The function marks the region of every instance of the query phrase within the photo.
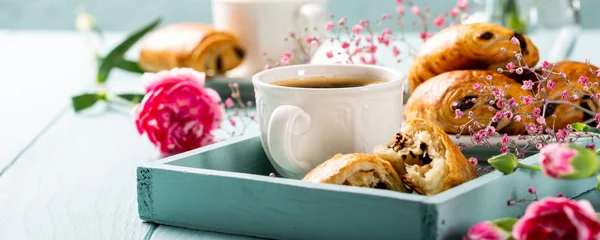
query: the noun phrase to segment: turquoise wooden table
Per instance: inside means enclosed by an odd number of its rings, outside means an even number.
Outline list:
[[[112,111],[99,113],[94,111],[76,115],[70,108],[70,97],[88,88],[95,78],[94,63],[87,53],[84,38],[76,33],[67,31],[18,31],[0,30],[0,116],[0,239],[244,239],[245,237],[191,230],[167,226],[145,223],[138,218],[136,199],[136,167],[141,164],[159,159],[159,154],[147,140],[137,134],[131,118],[127,113]],[[582,60],[586,57],[599,62],[600,49],[593,46],[600,35],[599,30],[586,30],[575,36],[576,31],[557,29],[533,34],[532,38],[541,50],[543,59],[553,60],[566,59]],[[128,90],[142,92],[139,75],[113,71],[110,81],[110,88],[114,90]],[[122,39],[122,33],[108,34],[108,47]],[[409,62],[395,68],[404,72]],[[573,49],[569,47],[575,38],[579,39]],[[249,132],[257,133],[256,126],[252,126]]]

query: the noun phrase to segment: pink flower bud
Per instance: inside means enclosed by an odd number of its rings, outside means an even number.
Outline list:
[[[458,119],[459,119],[463,117],[463,113],[460,109],[456,109],[455,112],[455,118]]]
[[[332,59],[334,55],[332,51],[330,50],[331,51],[327,51],[326,54],[327,58],[331,59],[331,57]]]
[[[343,17],[339,19],[338,24],[339,25],[344,25],[345,24],[347,20],[346,21],[346,17]]]
[[[589,84],[589,80],[587,76],[583,76],[583,75],[578,78],[578,83],[582,84],[583,85],[587,85]]]
[[[514,69],[515,65],[513,62],[510,62],[506,64],[506,69],[510,70]]]
[[[517,68],[515,72],[520,75],[523,73],[523,69],[521,68]]]
[[[328,31],[332,31],[334,28],[334,23],[332,21],[328,21],[325,26],[325,29]]]
[[[550,65],[551,64],[547,61],[543,61],[541,64],[541,67],[544,68],[548,68]]]
[[[342,42],[341,46],[343,49],[347,49],[350,45],[349,43],[344,41],[345,42]]]
[[[440,28],[444,27],[444,26],[446,22],[444,21],[446,21],[444,17],[443,16],[439,16],[434,19],[433,24],[435,27]]]
[[[525,80],[524,82],[523,80],[523,86],[521,88],[524,90],[531,90],[533,86],[533,81],[529,80]]]
[[[458,8],[454,8],[450,10],[449,13],[452,17],[456,18],[459,14],[459,10]]]
[[[392,50],[394,57],[398,57],[399,53],[400,55],[400,51],[395,45],[392,49]]]
[[[520,45],[520,41],[515,37],[512,37],[511,39],[511,43],[515,45]]]
[[[567,100],[569,98],[569,94],[568,90],[564,90],[561,94],[561,98],[564,100]]]
[[[458,0],[457,3],[457,7],[464,11],[465,10],[467,10],[468,6],[468,0]]]
[[[399,5],[396,7],[396,11],[401,15],[404,15],[405,11],[405,9],[403,5]]]
[[[419,15],[421,12],[419,7],[415,5],[416,6],[412,6],[411,11],[414,15]]]
[[[352,32],[356,35],[360,35],[362,33],[363,29],[362,25],[356,24],[358,25],[356,25],[352,28]]]
[[[542,168],[542,172],[546,175],[553,178],[574,179],[590,177],[596,173],[598,169],[598,161],[596,156],[593,151],[577,145],[569,145],[561,143],[552,143],[547,145],[540,150],[540,165]]]

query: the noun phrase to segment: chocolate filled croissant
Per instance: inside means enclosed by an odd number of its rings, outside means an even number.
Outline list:
[[[216,30],[210,25],[199,23],[178,23],[163,27],[149,34],[143,41],[141,45],[141,51],[138,62],[141,68],[147,71],[156,72],[154,71],[168,70],[178,67],[189,67],[201,72],[205,72],[209,77],[222,74],[240,65],[245,56],[245,51],[238,40],[232,35],[226,32]]]
[[[475,131],[489,124],[495,127],[496,131],[513,135],[521,134],[525,131],[523,123],[530,120],[523,118],[520,123],[511,119],[500,118],[499,121],[490,123],[491,120],[500,109],[491,99],[491,90],[487,90],[482,93],[473,89],[476,82],[485,87],[489,81],[485,80],[488,76],[492,77],[491,84],[497,88],[502,90],[506,99],[513,97],[518,105],[522,104],[521,96],[525,96],[531,93],[522,89],[518,82],[504,75],[492,71],[482,70],[456,70],[443,73],[432,78],[417,87],[410,96],[405,106],[404,119],[422,118],[430,121],[447,133],[454,133],[469,134],[467,129],[460,130],[458,126],[472,127]],[[517,112],[524,113],[530,113],[534,110],[532,105],[524,105],[516,107]],[[477,126],[469,121],[467,115],[471,110],[481,126]],[[457,119],[456,114],[457,109],[463,112],[464,116]]]
[[[593,65],[588,66],[585,62],[565,61],[558,61],[554,67],[548,67],[553,73],[544,72],[540,67],[535,70],[537,76],[531,72],[515,77],[518,81],[531,80],[535,82],[539,81],[541,77],[548,76],[555,83],[555,87],[551,90],[546,87],[548,99],[556,101],[568,101],[590,111],[586,112],[574,106],[568,104],[550,103],[543,114],[546,119],[547,126],[554,126],[554,130],[564,128],[569,124],[584,121],[594,117],[589,112],[596,113],[600,111],[598,100],[589,97],[597,87],[590,85],[587,91],[582,84],[578,82],[579,76],[586,76],[591,84],[597,80],[596,71],[599,68]],[[562,94],[565,90],[571,96],[575,94],[581,97],[563,99]],[[565,78],[562,77],[560,73],[564,73]],[[537,106],[542,109],[544,106]]]
[[[398,134],[385,146],[379,146],[375,148],[375,154],[383,159],[392,163],[406,185],[416,192],[423,195],[434,195],[473,179],[477,177],[476,168],[466,158],[445,132],[427,120],[415,118],[407,121]]]
[[[539,58],[538,49],[528,37],[524,35],[499,25],[487,23],[473,23],[471,24],[460,24],[448,27],[428,38],[420,48],[411,65],[408,76],[410,89],[411,93],[419,85],[429,79],[441,73],[453,70],[495,70],[500,67],[504,67],[509,62],[516,62],[514,51],[519,52],[520,47],[524,60],[529,66],[533,66],[538,62]],[[516,46],[511,43],[511,39],[514,35],[520,42],[520,46]],[[507,49],[507,52],[501,52],[501,48]]]
[[[372,188],[385,189],[402,192],[407,191],[398,175],[394,170],[390,163],[372,154],[355,153],[353,154],[337,154],[330,159],[324,162],[306,174],[302,181],[319,183],[323,183],[343,185]]]

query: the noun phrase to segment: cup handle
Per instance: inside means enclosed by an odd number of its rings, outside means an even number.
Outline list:
[[[298,13],[296,20],[296,29],[299,31],[307,27],[312,30],[312,28],[317,27],[323,27],[321,26],[316,26],[319,17],[325,17],[325,10],[321,5],[314,3],[305,4],[300,7]]]
[[[269,147],[272,158],[278,165],[286,171],[299,175],[305,174],[313,168],[312,164],[296,159],[292,150],[292,137],[296,135],[300,135],[305,133],[309,130],[311,122],[311,117],[299,107],[288,105],[283,105],[276,108],[273,112],[269,120],[267,135],[267,143]]]

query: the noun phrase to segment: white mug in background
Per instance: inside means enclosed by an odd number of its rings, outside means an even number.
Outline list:
[[[327,20],[326,9],[326,0],[212,0],[212,11],[213,25],[216,29],[229,32],[237,36],[246,49],[245,60],[236,68],[227,73],[227,77],[249,78],[256,73],[261,71],[268,62],[263,53],[270,57],[278,60],[285,51],[291,51],[296,45],[291,41],[284,41],[290,30],[300,32],[307,27],[311,29],[315,27],[322,29]]]
[[[279,174],[288,178],[302,179],[308,171],[338,153],[372,153],[375,146],[387,143],[401,129],[403,109],[403,78],[394,70],[378,66],[346,64],[308,64],[280,67],[263,71],[253,76],[252,80],[255,90],[256,104],[262,145],[270,161]],[[379,79],[385,82],[357,87],[341,88],[307,88],[289,87],[271,84],[273,81],[316,77]]]

